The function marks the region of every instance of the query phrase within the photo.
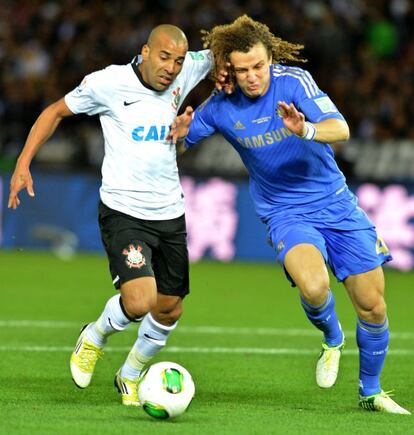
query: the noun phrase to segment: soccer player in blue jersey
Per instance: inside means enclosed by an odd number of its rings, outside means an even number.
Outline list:
[[[349,131],[346,121],[327,94],[320,90],[308,71],[300,68],[282,65],[287,61],[300,61],[299,52],[302,46],[285,41],[273,35],[265,25],[255,21],[245,15],[227,25],[217,26],[203,36],[204,47],[212,49],[217,64],[228,63],[229,76],[234,85],[233,93],[216,92],[194,112],[189,107],[172,125],[173,140],[187,135],[182,145],[187,149],[206,137],[218,132],[236,149],[249,172],[251,194],[258,215],[267,226],[270,238],[290,282],[299,289],[300,300],[307,318],[323,333],[322,351],[316,365],[316,382],[322,388],[331,388],[336,381],[341,353],[345,343],[345,337],[336,313],[334,296],[330,288],[327,263],[338,280],[343,282],[357,313],[357,342],[359,349],[359,404],[363,409],[400,414],[410,414],[383,391],[380,382],[380,375],[388,348],[389,332],[384,293],[384,277],[381,265],[392,258],[385,244],[378,236],[373,224],[357,203],[335,161],[330,144],[349,139]]]

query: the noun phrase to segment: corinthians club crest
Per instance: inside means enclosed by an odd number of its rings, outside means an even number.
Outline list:
[[[129,268],[140,268],[146,264],[146,262],[145,258],[141,252],[143,248],[137,244],[135,248],[135,246],[131,244],[125,249],[123,249],[122,254],[126,256],[125,260],[126,264]]]
[[[176,110],[177,110],[181,99],[181,96],[180,87],[177,87],[176,89],[172,91],[173,100],[171,104],[173,109]]]

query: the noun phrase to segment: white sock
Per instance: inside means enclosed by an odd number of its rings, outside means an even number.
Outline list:
[[[102,348],[106,344],[107,337],[116,332],[125,330],[131,321],[124,313],[121,306],[120,295],[118,294],[108,300],[102,313],[98,319],[88,327],[86,334],[87,338],[94,344]]]
[[[171,326],[166,326],[159,323],[148,313],[143,319],[138,332],[138,337],[125,362],[121,369],[120,375],[131,380],[136,380],[139,376],[143,368],[153,356],[159,352],[165,345],[170,334],[176,327],[178,323],[178,321]]]

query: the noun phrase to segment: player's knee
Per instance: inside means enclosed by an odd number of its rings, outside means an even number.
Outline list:
[[[180,305],[176,305],[172,311],[168,315],[170,323],[172,324],[178,321],[181,316],[183,312],[183,309],[182,304],[178,304]]]
[[[157,291],[154,278],[150,277],[142,277],[126,282],[121,285],[121,293],[123,305],[127,315],[133,318],[142,317],[153,309],[157,303]]]
[[[382,299],[380,303],[376,305],[372,312],[373,320],[376,323],[383,323],[385,320],[387,316],[387,309],[385,301]]]
[[[165,325],[170,326],[174,324],[178,321],[181,316],[182,312],[182,310],[175,310],[168,313],[163,313],[159,314],[158,318],[159,322]]]
[[[325,301],[328,295],[329,283],[329,279],[323,276],[312,279],[305,282],[301,284],[300,291],[302,296],[306,301],[312,305],[319,305]]]
[[[137,292],[137,294],[130,294],[122,298],[123,304],[126,311],[129,316],[134,318],[141,317],[151,311],[155,307],[156,303],[156,294],[149,292]]]
[[[379,298],[376,302],[371,305],[365,306],[359,310],[359,316],[364,320],[371,323],[379,324],[384,322],[387,316],[387,309],[386,304],[383,298]]]
[[[165,306],[155,308],[152,314],[155,319],[162,324],[170,326],[177,322],[181,316],[183,311],[183,307],[181,298],[179,298],[175,301],[172,301],[171,304],[163,305]]]

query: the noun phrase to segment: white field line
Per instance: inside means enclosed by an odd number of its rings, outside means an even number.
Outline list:
[[[301,356],[317,355],[319,349],[275,348],[254,348],[208,347],[189,347],[167,346],[162,352],[168,353],[223,354],[249,354],[272,355],[290,355]],[[63,346],[0,346],[0,352],[27,352],[70,353],[73,351],[73,347]],[[388,350],[388,354],[399,356],[414,356],[414,350],[396,349]],[[130,351],[129,347],[109,347],[105,347],[105,352],[121,352],[126,353]],[[350,355],[358,355],[357,349],[345,349],[343,356]]]
[[[289,328],[267,328],[235,327],[203,326],[188,326],[180,325],[175,331],[175,333],[191,334],[224,335],[248,335],[253,336],[257,335],[280,336],[320,336],[320,332],[310,326],[309,329]],[[45,321],[23,320],[0,320],[0,328],[23,328],[27,327],[31,328],[70,329],[80,329],[82,322],[64,321]],[[391,339],[414,340],[414,332],[393,332],[391,329]],[[345,331],[346,337],[355,337],[355,331]]]

